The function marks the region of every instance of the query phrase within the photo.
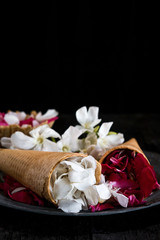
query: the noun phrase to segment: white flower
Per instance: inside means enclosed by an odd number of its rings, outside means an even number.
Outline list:
[[[107,123],[103,123],[100,128],[98,132],[98,135],[97,146],[103,148],[101,149],[106,149],[106,150],[116,146],[123,143],[124,142],[124,138],[123,134],[120,133],[116,134],[109,134],[109,131],[113,123],[114,122],[105,122]]]
[[[36,118],[37,121],[40,122],[53,118],[57,116],[58,114],[58,112],[54,109],[49,109],[49,111],[48,109],[46,113],[42,115],[42,113],[41,112],[37,113]]]
[[[66,212],[78,212],[83,209],[87,209],[88,203],[87,205],[86,199],[84,193],[87,188],[95,184],[96,184],[95,172],[96,166],[96,161],[93,157],[89,156],[88,156],[84,158],[81,157],[71,158],[61,162],[58,164],[54,171],[51,179],[53,179],[53,188],[51,188],[52,193],[54,197],[54,199],[58,205],[59,208]]]
[[[30,136],[28,136],[23,133],[19,131],[16,132],[11,135],[11,138],[8,138],[4,137],[1,139],[1,143],[3,147],[11,148],[16,149],[26,149],[30,150],[49,151],[58,151],[58,147],[57,147],[56,143],[49,140],[47,138],[51,137],[56,138],[60,138],[60,136],[57,132],[52,129],[46,124],[38,127],[29,132]]]
[[[86,131],[91,132],[93,131],[95,126],[102,120],[100,119],[98,119],[98,115],[99,109],[98,107],[89,107],[88,112],[86,106],[83,107],[82,107],[76,111],[76,118],[79,123],[81,124],[77,126],[77,127]]]
[[[61,140],[58,141],[57,144],[60,151],[69,152],[75,152],[80,150],[79,141],[79,137],[83,132],[83,131],[75,127],[71,126],[70,126],[64,133],[62,136]]]

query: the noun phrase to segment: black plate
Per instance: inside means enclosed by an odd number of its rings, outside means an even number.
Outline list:
[[[115,214],[126,213],[140,210],[150,208],[155,206],[160,205],[160,190],[157,190],[146,199],[146,204],[142,206],[125,208],[117,208],[115,209],[102,211],[98,212],[82,211],[78,213],[66,213],[60,210],[53,206],[43,207],[38,206],[34,206],[14,201],[6,196],[5,197],[1,191],[0,193],[0,205],[6,207],[18,210],[35,213],[43,214],[47,215],[68,216],[96,216],[111,215]],[[159,184],[160,182],[160,154],[155,153],[147,151],[145,151],[145,153],[154,169],[156,173]]]

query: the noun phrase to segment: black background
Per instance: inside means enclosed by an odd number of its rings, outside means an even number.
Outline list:
[[[133,1],[80,1],[45,1],[41,2],[37,1],[23,1],[1,4],[1,14],[2,18],[1,25],[1,82],[0,86],[1,92],[0,111],[15,110],[23,110],[29,113],[32,109],[44,111],[50,108],[55,108],[61,113],[69,113],[74,112],[80,107],[84,105],[89,106],[94,105],[100,107],[100,111],[104,113],[159,113],[159,64],[157,58],[159,55],[158,44],[159,40],[158,35],[159,29],[156,12],[157,6],[152,3],[137,3]]]

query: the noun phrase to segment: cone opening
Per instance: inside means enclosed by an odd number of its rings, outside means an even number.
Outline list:
[[[94,177],[94,184],[98,181],[99,181],[101,173],[101,169],[99,166],[100,164],[97,165],[97,161],[94,159],[89,160],[88,157],[83,157],[79,156],[81,157],[70,157],[56,164],[56,165],[52,170],[49,181],[49,193],[52,199],[53,203],[57,205],[59,200],[63,199],[75,199],[80,198],[83,194],[83,187],[93,180]]]

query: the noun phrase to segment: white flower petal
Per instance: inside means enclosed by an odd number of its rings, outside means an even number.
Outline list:
[[[87,113],[87,109],[85,105],[84,107],[82,107],[76,111],[76,116],[77,120],[83,127],[89,131],[93,131],[93,127],[97,125],[101,120],[102,119],[98,119],[98,115],[99,109],[98,107],[89,107],[88,111]]]
[[[56,143],[51,141],[47,139],[44,139],[42,148],[42,152],[43,151],[58,152],[58,147]]]
[[[84,106],[82,107],[76,111],[76,118],[79,123],[80,123],[83,127],[86,122],[87,120],[88,122],[88,115],[86,106]]]
[[[85,169],[81,167],[79,163],[75,162],[72,161],[72,158],[71,158],[65,161],[60,162],[60,165],[64,165],[65,166],[69,168],[67,169],[72,169],[78,172],[81,172]]]
[[[94,146],[96,145],[90,145],[87,149],[87,154],[91,155],[92,156],[97,160],[99,161],[102,156],[103,156],[106,151],[107,150],[101,147],[100,148],[99,140],[97,144],[99,145]]]
[[[104,184],[95,185],[91,186],[84,191],[85,195],[87,199],[88,204],[91,205],[95,205],[99,203],[102,203],[109,199],[110,199],[111,195],[110,189],[108,188],[106,184],[102,183]]]
[[[42,114],[40,111],[36,116],[36,120],[40,122],[53,118],[57,116],[58,114],[58,112],[54,109],[49,109],[49,111],[48,109],[46,113],[42,115]]]
[[[124,138],[123,134],[119,133],[118,134],[108,135],[107,138],[108,143],[110,147],[111,148],[121,144],[124,142]]]
[[[103,123],[99,129],[98,134],[100,138],[103,137],[107,136],[108,133],[113,123],[114,122],[107,122]]]
[[[33,138],[37,138],[44,132],[47,127],[48,129],[48,125],[46,124],[42,124],[44,125],[41,125],[30,131],[29,133]]]
[[[85,178],[88,178],[88,172],[84,170],[79,172],[77,171],[71,170],[73,171],[69,171],[68,176],[68,178],[71,183],[79,183],[83,182]]]
[[[58,133],[54,130],[48,126],[47,126],[41,134],[44,138],[48,138],[51,137],[56,138],[60,138],[62,137],[58,134],[60,133]]]
[[[125,195],[118,193],[116,193],[118,192],[114,190],[110,191],[112,192],[112,194],[116,199],[121,206],[126,208],[128,205],[129,200]]]
[[[83,158],[81,161],[82,167],[83,165],[85,169],[89,168],[96,169],[97,164],[95,160],[92,156],[89,155],[89,156]]]
[[[62,136],[61,140],[58,142],[57,143],[59,148],[63,151],[65,150],[63,149],[67,149],[67,151],[73,151],[71,152],[79,151],[79,139],[78,139],[79,137],[83,132],[77,128],[72,126],[70,126],[64,133]]]
[[[38,151],[43,151],[43,145],[42,144],[37,142],[33,149],[33,150]]]
[[[98,117],[99,107],[96,107],[92,106],[94,107],[89,107],[88,112],[88,122],[90,122],[92,127],[96,126],[101,120],[102,119],[98,119]]]
[[[12,195],[18,192],[22,191],[26,189],[25,187],[18,187],[14,189],[11,193],[11,195]]]
[[[66,199],[61,199],[63,200],[59,200],[58,204],[58,208],[62,210],[67,213],[77,213],[82,210],[82,202],[81,198],[79,202],[77,199],[70,200]]]
[[[5,113],[4,120],[10,125],[15,124],[19,124],[19,120],[17,116],[7,113],[6,115]]]
[[[123,143],[124,141],[124,139],[123,134],[119,133],[118,134],[108,135],[104,137],[98,138],[97,143],[97,145],[103,149],[110,149],[114,147]]]
[[[73,183],[76,188],[81,191],[83,191],[90,186],[94,185],[95,183],[96,185],[95,170],[91,169],[86,169],[84,170],[85,172],[85,178],[83,178],[83,181],[75,183]]]
[[[26,114],[23,110],[22,112],[16,112],[16,114],[18,118],[20,121],[25,120],[26,116]]]
[[[14,147],[20,149],[33,149],[36,143],[34,138],[30,137],[19,131],[16,132],[11,135],[11,142],[13,146]]]
[[[98,196],[98,202],[101,203],[105,202],[107,200],[111,197],[111,193],[110,190],[106,184],[98,184],[100,185],[96,185],[94,186],[97,192]]]
[[[32,123],[33,127],[35,127],[39,126],[39,122],[37,120],[33,120]]]
[[[64,199],[72,189],[73,188],[68,179],[66,175],[67,174],[64,174],[56,180],[54,184],[54,198],[56,201],[62,199]]]
[[[89,186],[91,187],[86,188],[84,191],[85,196],[89,205],[97,205],[98,203],[98,195],[96,189],[95,190],[94,186]]]
[[[2,137],[1,140],[1,145],[6,148],[10,148],[12,146],[11,139],[12,138],[6,137]]]

